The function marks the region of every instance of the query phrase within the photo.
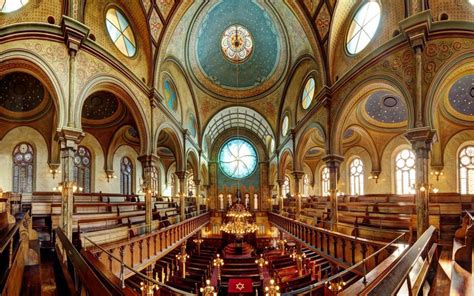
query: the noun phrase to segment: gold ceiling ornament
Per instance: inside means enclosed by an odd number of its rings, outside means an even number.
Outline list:
[[[228,221],[220,226],[220,230],[226,233],[234,235],[238,238],[243,238],[244,235],[256,232],[258,228],[257,224],[251,220],[252,215],[245,207],[242,203],[235,203],[228,211],[226,215]]]

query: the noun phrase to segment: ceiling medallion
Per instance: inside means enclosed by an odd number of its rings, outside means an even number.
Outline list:
[[[221,40],[221,49],[222,53],[226,59],[233,63],[242,63],[246,61],[251,55],[253,51],[253,40],[252,36],[248,30],[244,26],[235,24],[230,26],[223,32]]]
[[[390,96],[383,98],[383,103],[385,107],[391,108],[396,106],[398,102],[397,99],[391,96]]]

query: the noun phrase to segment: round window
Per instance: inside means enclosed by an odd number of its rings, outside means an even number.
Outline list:
[[[303,90],[302,97],[302,106],[304,110],[308,109],[312,102],[315,90],[315,81],[313,78],[309,78],[306,83]]]
[[[234,63],[241,63],[247,60],[250,56],[253,50],[253,40],[251,35],[249,31],[244,27],[240,25],[232,25],[224,31],[221,40],[221,48],[222,52],[226,59]]]
[[[285,115],[285,116],[282,123],[282,136],[285,137],[287,135],[289,127],[289,119],[288,115]]]
[[[109,8],[106,14],[106,25],[109,36],[115,45],[120,51],[122,53],[128,57],[132,57],[136,52],[136,45],[134,35],[128,21],[121,11],[115,8]]]
[[[255,170],[257,166],[257,155],[254,147],[248,142],[240,138],[234,138],[224,144],[221,149],[219,153],[219,165],[222,172],[227,176],[231,178],[238,179],[242,179],[247,177],[251,175]]]
[[[380,6],[377,2],[371,1],[364,4],[356,13],[353,19],[350,27],[348,33],[346,42],[347,50],[350,54],[356,54],[363,50],[373,38],[378,27],[380,22],[381,14],[381,10]]]

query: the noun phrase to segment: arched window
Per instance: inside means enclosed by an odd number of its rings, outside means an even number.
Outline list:
[[[153,166],[152,168],[151,175],[151,180],[152,192],[157,193],[158,193],[159,183],[159,179],[158,170],[157,168]]]
[[[283,198],[287,198],[290,192],[290,180],[289,176],[285,175],[284,182],[282,188],[282,190]]]
[[[396,194],[414,194],[415,174],[415,156],[413,152],[408,149],[404,149],[398,153],[395,159],[396,175],[395,174],[396,184]]]
[[[132,193],[133,175],[133,166],[131,160],[127,157],[123,157],[121,160],[121,169],[120,182],[121,194],[130,194]]]
[[[81,190],[86,193],[91,193],[91,153],[86,147],[82,146],[78,146],[78,149],[75,155],[74,164],[75,164],[74,169],[74,179],[78,187],[83,189]]]
[[[13,153],[13,192],[21,193],[26,192],[30,193],[33,192],[34,178],[33,180],[34,172],[34,152],[32,146],[26,143],[21,143],[14,148]]]
[[[303,180],[303,194],[306,196],[310,195],[309,194],[309,189],[310,185],[308,176],[309,175],[305,174]]]
[[[330,181],[329,176],[329,170],[326,166],[322,169],[321,176],[321,191],[322,196],[329,196]]]
[[[373,38],[380,22],[381,16],[381,10],[380,6],[377,2],[373,1],[369,1],[359,8],[354,17],[351,24],[347,37],[346,41],[346,45],[347,51],[351,54],[356,54],[363,50]]]
[[[474,194],[474,146],[467,146],[460,151],[459,156],[459,171],[460,193],[463,194]]]
[[[363,163],[361,159],[359,158],[354,158],[350,164],[350,189],[351,195],[363,195],[364,193],[364,180]]]

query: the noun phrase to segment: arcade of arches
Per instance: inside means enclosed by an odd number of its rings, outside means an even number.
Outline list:
[[[258,294],[275,295],[395,295],[430,294],[472,295],[474,288],[473,265],[474,217],[474,1],[468,0],[212,0],[208,1],[164,0],[0,0],[0,253],[0,295],[191,295],[253,295]]]

